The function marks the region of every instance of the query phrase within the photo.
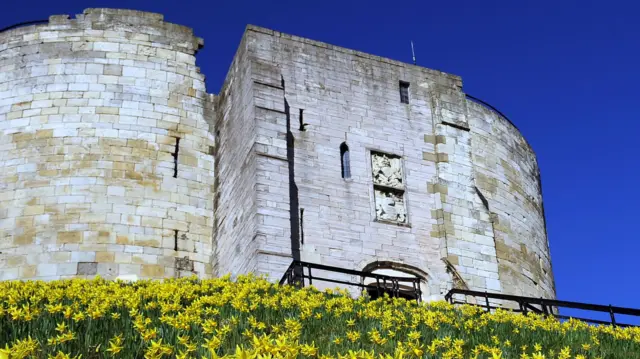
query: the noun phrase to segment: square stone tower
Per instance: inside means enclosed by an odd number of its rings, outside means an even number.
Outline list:
[[[554,297],[543,211],[538,169],[534,153],[514,125],[495,109],[470,101],[463,92],[460,77],[257,27],[248,26],[216,102],[215,134],[216,196],[214,203],[215,218],[216,272],[238,274],[252,271],[280,278],[293,259],[356,270],[373,271],[383,269],[411,273],[425,280],[424,298],[438,298],[452,287],[548,297]]]

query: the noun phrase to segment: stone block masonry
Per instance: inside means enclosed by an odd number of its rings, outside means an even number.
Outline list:
[[[255,127],[254,146],[257,161],[255,168],[257,226],[251,248],[257,248],[257,271],[278,279],[295,254],[294,245],[300,247],[300,260],[359,270],[386,267],[423,278],[424,299],[438,299],[452,287],[459,286],[477,290],[549,297],[555,297],[548,253],[535,156],[524,139],[508,120],[467,100],[459,77],[261,28],[249,26],[245,33],[242,44],[229,76],[237,76],[241,67],[254,81],[242,89],[242,98],[254,103],[255,115],[235,118]],[[297,114],[304,113],[304,128],[294,128],[296,198],[287,195],[291,181],[287,176],[286,116],[283,99],[287,100],[295,124]],[[292,214],[289,201],[297,201],[304,230],[292,239],[288,224]],[[344,149],[347,145],[349,153],[350,178],[344,178]],[[408,99],[399,97],[400,87],[408,85]],[[514,212],[529,219],[525,221],[513,218]],[[517,224],[518,231],[504,231]],[[532,269],[516,271],[519,265]],[[530,259],[539,257],[536,267]]]
[[[48,279],[100,275],[104,277],[151,278],[174,277],[187,272],[205,277],[212,276],[212,256],[214,160],[207,150],[215,141],[203,114],[209,98],[205,91],[204,77],[195,66],[195,54],[203,42],[187,28],[164,22],[161,15],[126,10],[90,9],[73,19],[63,16],[52,16],[48,24],[24,27],[0,33],[0,219],[0,279]],[[191,266],[176,266],[176,259],[187,257]]]
[[[0,34],[0,279],[47,279],[101,276],[109,278],[159,278],[195,275],[205,277],[254,272],[279,279],[293,259],[357,270],[420,277],[424,300],[440,299],[452,287],[551,298],[555,295],[536,156],[518,130],[501,114],[467,99],[457,76],[253,26],[246,29],[219,95],[208,95],[194,57],[203,42],[187,28],[164,22],[162,15],[125,10],[89,9],[74,19],[54,15],[47,24],[17,28]],[[336,276],[340,281],[361,279]]]

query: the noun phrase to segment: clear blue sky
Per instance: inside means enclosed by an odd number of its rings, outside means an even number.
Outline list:
[[[47,18],[50,14],[76,14],[88,7],[119,7],[163,13],[168,21],[194,27],[197,35],[205,39],[205,47],[198,56],[198,64],[206,75],[209,91],[218,92],[246,24],[250,23],[406,62],[411,62],[409,40],[415,41],[418,64],[462,76],[465,92],[489,102],[508,116],[520,129],[536,151],[542,172],[544,199],[557,293],[560,299],[640,307],[640,241],[635,223],[640,223],[640,184],[638,180],[640,148],[638,105],[640,101],[640,84],[639,7],[632,2],[548,1],[346,1],[165,1],[56,1],[33,0],[29,1],[5,1],[0,12],[0,27],[24,21]]]

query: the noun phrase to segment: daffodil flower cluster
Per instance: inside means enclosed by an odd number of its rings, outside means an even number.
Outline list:
[[[246,274],[233,281],[228,277],[208,280],[188,278],[128,283],[97,278],[92,280],[77,279],[47,282],[0,282],[0,359],[41,358],[69,359],[108,358],[207,358],[250,359],[303,358],[332,359],[417,359],[421,358],[466,359],[575,359],[640,358],[640,329],[605,326],[591,326],[577,320],[559,321],[552,317],[516,314],[503,309],[488,314],[480,308],[471,306],[454,307],[446,302],[418,303],[402,299],[385,297],[374,301],[364,296],[354,299],[340,289],[320,291],[312,287],[301,289],[273,284],[265,278]]]

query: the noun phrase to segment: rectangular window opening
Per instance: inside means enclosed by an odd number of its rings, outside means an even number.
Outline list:
[[[178,251],[178,230],[174,230],[174,250],[177,251]]]
[[[408,104],[409,104],[409,82],[401,81],[399,83],[400,95],[401,103]]]

